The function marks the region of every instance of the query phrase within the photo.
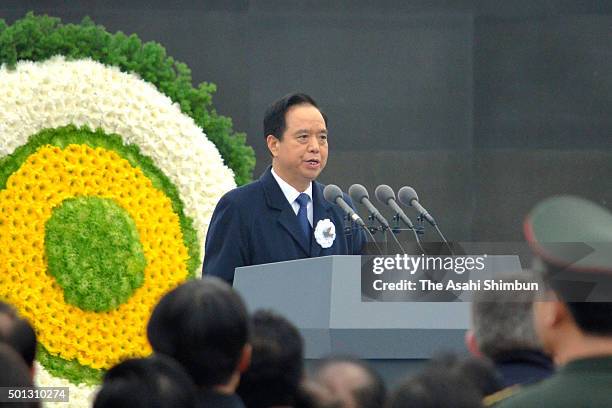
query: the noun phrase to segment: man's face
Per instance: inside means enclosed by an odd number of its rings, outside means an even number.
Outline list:
[[[286,113],[285,118],[286,127],[281,140],[269,134],[267,140],[268,147],[273,156],[273,168],[280,177],[299,191],[304,191],[310,182],[316,179],[326,165],[328,153],[327,130],[323,117],[317,108],[308,104],[293,105]]]

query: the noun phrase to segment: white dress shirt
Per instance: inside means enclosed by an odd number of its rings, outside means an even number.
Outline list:
[[[289,202],[296,215],[298,213],[300,206],[296,199],[303,192],[300,192],[281,178],[272,167],[271,172],[273,176],[279,185],[288,202]],[[310,199],[307,205],[307,215],[309,222],[312,228],[313,222],[313,211],[312,188],[312,183],[311,181],[308,187],[303,193],[307,194]]]

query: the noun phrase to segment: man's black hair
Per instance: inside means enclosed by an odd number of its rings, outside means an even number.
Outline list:
[[[390,398],[388,408],[402,408],[406,407],[417,408],[476,408],[483,407],[482,400],[482,395],[472,382],[465,378],[460,377],[442,367],[432,367],[431,369],[427,369],[404,381],[395,389]]]
[[[147,333],[150,344],[156,352],[172,357],[184,366],[193,379],[197,386],[210,387],[226,384],[236,369],[244,347],[248,343],[249,331],[249,323],[246,308],[240,296],[226,283],[218,278],[206,277],[206,278],[189,281],[165,295],[154,309],[147,328]]]
[[[483,398],[503,389],[503,384],[501,374],[496,370],[495,366],[491,360],[487,358],[479,358],[471,356],[464,357],[453,353],[444,353],[436,356],[429,361],[425,370],[440,369],[458,377],[470,381],[479,391]]]
[[[313,98],[306,94],[302,93],[292,93],[284,96],[269,106],[265,113],[263,127],[265,140],[268,135],[272,135],[281,140],[286,128],[286,113],[293,106],[306,104],[311,105],[318,109],[324,119],[326,126],[327,124],[327,117],[321,110]]]
[[[113,367],[105,374],[102,386],[96,397],[93,408],[196,408],[196,392],[194,384],[190,377],[178,363],[170,358],[162,355],[155,355],[146,359],[134,359],[126,360]]]
[[[19,316],[13,307],[0,301],[0,342],[7,344],[17,351],[31,369],[33,366],[36,353],[36,347],[37,341],[35,332],[29,322]]]
[[[250,368],[241,377],[240,384],[237,391],[247,407],[252,408],[262,408],[274,406],[294,406],[296,402],[296,397],[303,374],[304,347],[302,338],[297,328],[285,318],[271,311],[259,310],[251,318],[252,329],[251,344],[253,348]]]

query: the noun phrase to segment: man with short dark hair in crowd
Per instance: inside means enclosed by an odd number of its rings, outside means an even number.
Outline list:
[[[550,376],[554,370],[553,362],[543,351],[534,329],[532,307],[536,292],[528,291],[498,291],[496,292],[475,292],[472,304],[472,329],[466,333],[466,343],[470,352],[477,357],[484,356],[492,360],[500,374],[504,388],[534,383]],[[519,274],[506,274],[498,280],[506,282],[533,282],[525,273]]]
[[[443,352],[428,361],[426,366],[423,371],[435,369],[440,369],[459,378],[466,379],[472,383],[480,393],[483,398],[489,395],[499,392],[502,388],[501,377],[491,360],[482,357],[464,356],[450,352]]]
[[[159,354],[146,358],[125,360],[114,366],[105,373],[102,386],[96,395],[93,408],[196,408],[197,400],[195,388],[193,381],[182,366],[172,358]]]
[[[0,301],[0,343],[6,343],[20,354],[29,368],[33,378],[34,374],[34,363],[36,352],[36,348],[37,342],[36,335],[32,327],[28,321],[20,317],[17,312],[12,306]]]
[[[342,408],[380,408],[384,406],[386,395],[386,388],[381,376],[364,362],[352,357],[338,357],[327,358],[318,368],[314,376],[314,380],[327,388],[332,395],[342,402]]]
[[[540,261],[539,265],[547,290],[545,296],[534,303],[534,318],[536,330],[545,350],[549,352],[559,369],[552,377],[524,390],[502,402],[499,406],[505,408],[554,407],[612,407],[612,294],[609,289],[612,282],[612,214],[607,210],[591,202],[574,197],[564,196],[546,200],[535,207],[525,222],[526,237]],[[586,302],[586,294],[597,293],[600,287],[605,289],[600,294],[599,302]],[[594,287],[588,282],[596,282]]]
[[[214,210],[206,238],[203,274],[217,276],[232,283],[236,267],[331,255],[360,254],[365,241],[365,234],[355,226],[349,235],[344,234],[344,214],[338,205],[327,202],[323,195],[323,185],[317,182],[317,178],[326,165],[328,156],[328,121],[312,97],[301,93],[287,95],[273,103],[265,113],[263,135],[273,163],[257,181],[230,191],[221,198]],[[351,204],[349,197],[345,194],[343,199]]]
[[[254,313],[251,320],[252,326],[251,342],[252,346],[252,358],[250,367],[242,376],[237,392],[248,408],[287,407],[295,406],[298,392],[303,375],[303,340],[297,328],[285,318],[273,312],[261,310]]]
[[[251,355],[251,347],[249,343],[249,322],[246,308],[240,296],[228,284],[217,278],[205,278],[187,282],[165,295],[154,309],[147,328],[148,339],[155,352],[172,357],[184,366],[199,389],[199,399],[202,407],[244,408],[243,403],[235,393],[241,375],[248,367]]]
[[[446,358],[442,361],[433,358],[422,370],[399,383],[390,395],[387,408],[484,408],[482,400],[484,396],[482,386],[479,382],[487,383],[491,381],[483,378],[485,374],[474,371],[474,365],[466,364],[466,360],[456,359],[452,360]],[[495,374],[493,366],[489,365],[488,375],[492,378]],[[476,363],[482,363],[486,360],[480,359]]]

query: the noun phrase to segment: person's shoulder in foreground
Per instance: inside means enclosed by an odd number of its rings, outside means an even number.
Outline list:
[[[544,288],[540,298],[533,304],[535,329],[545,349],[560,368],[557,373],[548,379],[525,389],[501,402],[498,406],[503,408],[528,407],[612,407],[612,293],[597,290],[597,286],[609,287],[612,280],[612,214],[606,209],[588,201],[575,197],[564,196],[546,200],[535,207],[525,221],[525,235],[537,258],[534,268],[540,271]],[[576,290],[579,285],[568,283],[593,282],[595,290],[589,292],[603,296],[595,300]],[[581,249],[589,248],[588,257]]]
[[[525,388],[494,406],[502,408],[559,407],[563,408],[588,407],[612,407],[612,356],[575,360],[563,367],[552,377],[534,385]]]

